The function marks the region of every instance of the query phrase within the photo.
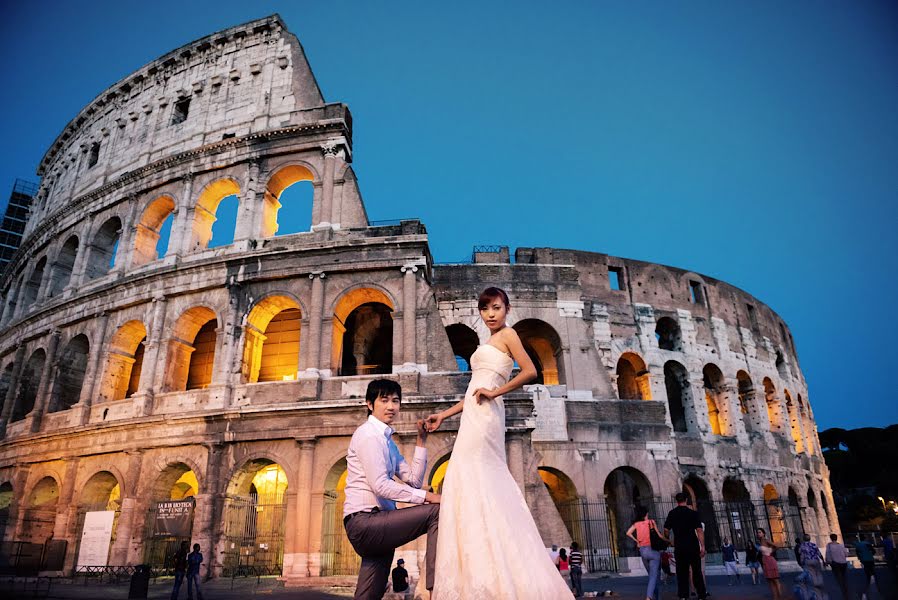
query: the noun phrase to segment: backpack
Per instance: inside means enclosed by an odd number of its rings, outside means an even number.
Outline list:
[[[666,551],[669,545],[664,539],[663,540],[657,531],[657,526],[653,520],[649,528],[650,542],[650,546],[652,550],[661,551]]]

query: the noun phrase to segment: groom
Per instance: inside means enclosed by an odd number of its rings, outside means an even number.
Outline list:
[[[362,559],[355,599],[381,599],[385,592],[395,549],[427,533],[426,566],[426,588],[432,591],[438,524],[440,495],[421,490],[426,466],[426,450],[424,446],[428,435],[423,420],[417,420],[417,439],[413,462],[408,465],[391,439],[393,432],[391,425],[400,411],[401,388],[397,382],[379,378],[369,384],[366,394],[368,420],[357,428],[351,440],[347,456],[347,474],[343,520],[348,539]],[[419,505],[397,510],[396,501]],[[397,476],[403,483],[396,481]]]

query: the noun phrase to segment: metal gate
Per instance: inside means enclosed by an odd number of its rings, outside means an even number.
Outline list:
[[[278,575],[282,574],[285,537],[286,503],[259,504],[254,495],[248,497],[229,497],[226,502],[224,513],[224,530],[225,544],[223,558],[223,576],[258,575]]]
[[[338,502],[338,494],[334,492],[326,492],[324,500],[322,530],[321,567],[320,576],[346,575],[350,576],[359,574],[361,559],[352,547],[346,535],[342,521],[342,502]]]
[[[618,555],[617,546],[613,539],[613,528],[606,501],[588,501],[584,499],[576,499],[556,505],[561,517],[571,530],[572,538],[580,545],[588,572],[618,572]]]
[[[155,530],[157,506],[148,509],[145,524],[145,531],[143,563],[149,565],[156,572],[160,574],[174,574],[174,557],[182,541],[190,542],[192,535],[180,536],[155,536]],[[191,518],[191,532],[193,523]]]

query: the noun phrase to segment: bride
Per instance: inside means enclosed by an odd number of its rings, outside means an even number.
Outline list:
[[[478,304],[481,316],[492,336],[473,353],[470,362],[473,374],[464,399],[452,407],[427,418],[428,431],[436,431],[445,419],[462,412],[458,434],[443,483],[436,556],[434,600],[503,599],[555,600],[574,597],[548,554],[518,484],[508,470],[505,447],[505,411],[501,396],[519,388],[536,376],[536,370],[515,330],[505,324],[510,305],[507,294],[499,288],[489,287],[481,294]],[[508,380],[515,362],[522,368],[515,378]]]

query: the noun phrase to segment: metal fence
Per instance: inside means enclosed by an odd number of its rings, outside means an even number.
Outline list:
[[[174,556],[178,550],[182,541],[190,542],[192,536],[161,536],[155,535],[155,528],[157,509],[155,505],[147,511],[146,522],[146,534],[143,549],[143,563],[149,565],[154,573],[161,575],[174,574]]]
[[[0,575],[20,577],[33,577],[44,571],[62,571],[67,548],[67,540],[50,540],[43,544],[17,541],[0,542]]]
[[[342,509],[343,501],[338,501],[339,495],[333,492],[326,492],[323,514],[323,527],[322,546],[320,558],[321,562],[321,576],[347,575],[356,575],[359,571],[361,560],[349,542],[342,523],[342,514],[338,508]]]
[[[749,542],[755,542],[757,528],[763,528],[771,540],[780,548],[777,557],[781,559],[790,558],[792,541],[804,533],[799,507],[777,502],[740,502],[732,503],[698,502],[697,510],[704,527],[708,564],[723,564],[720,550],[724,539],[729,539],[741,552]],[[618,572],[621,558],[638,556],[638,547],[625,533],[634,520],[637,505],[620,505],[602,500],[575,499],[558,505],[559,512],[572,537],[582,548],[587,569],[592,572]],[[677,505],[673,502],[656,498],[644,499],[639,503],[648,509],[650,516],[662,527],[667,514]]]
[[[249,497],[232,497],[227,499],[224,512],[225,527],[224,531],[225,545],[222,559],[224,576],[229,577],[251,575],[280,575],[282,571],[285,537],[286,503],[271,503],[259,504],[254,496]]]

